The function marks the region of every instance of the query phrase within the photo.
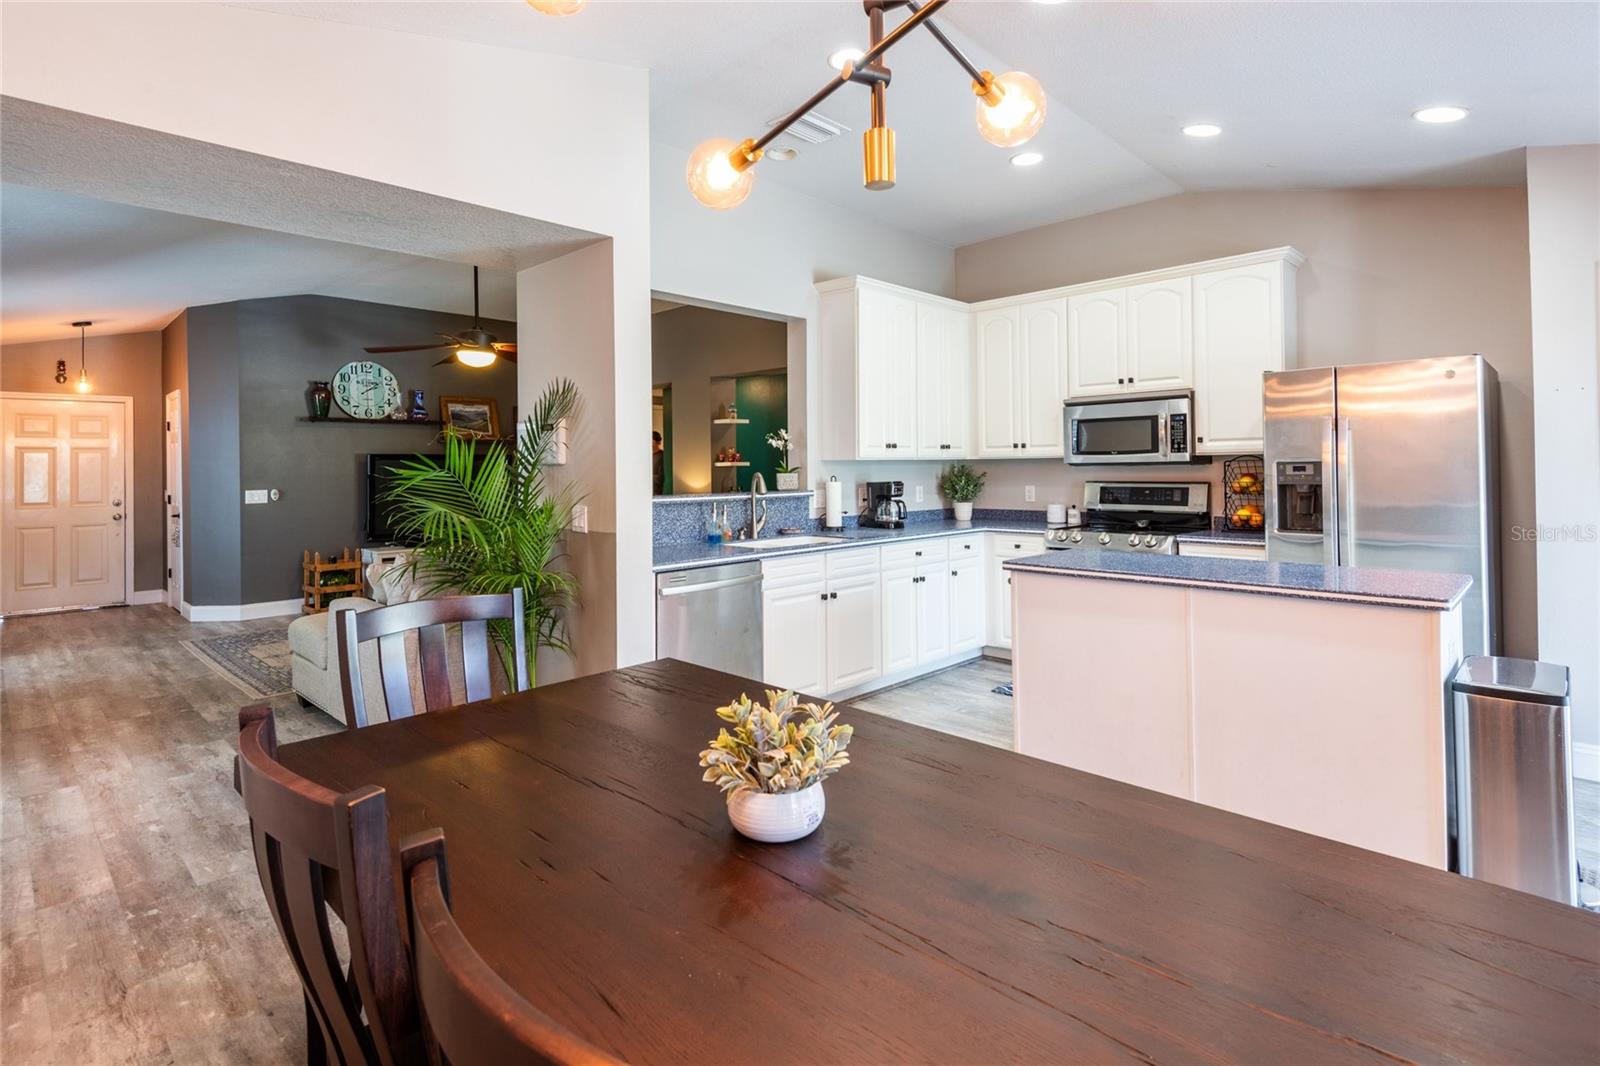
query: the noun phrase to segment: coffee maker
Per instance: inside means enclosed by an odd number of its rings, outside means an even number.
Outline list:
[[[867,507],[860,518],[860,525],[882,528],[903,528],[908,511],[902,498],[904,490],[903,483],[897,480],[866,482]]]

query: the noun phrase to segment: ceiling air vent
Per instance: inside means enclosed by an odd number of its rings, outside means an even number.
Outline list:
[[[814,112],[810,112],[798,119],[784,131],[786,135],[806,144],[819,144],[830,140],[850,130],[849,127]],[[781,116],[768,121],[766,125],[770,128],[783,122],[788,116]]]

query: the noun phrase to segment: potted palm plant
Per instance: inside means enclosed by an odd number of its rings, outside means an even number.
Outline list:
[[[967,463],[956,463],[945,471],[940,480],[940,491],[953,502],[956,521],[970,521],[972,517],[973,503],[980,494],[987,474],[976,470]]]
[[[577,601],[578,581],[560,563],[574,507],[582,498],[571,485],[553,486],[547,481],[544,469],[556,444],[557,428],[576,411],[578,396],[575,383],[563,378],[552,381],[519,428],[514,449],[499,440],[485,441],[446,429],[442,462],[420,455],[398,468],[385,498],[393,504],[397,537],[416,544],[407,567],[422,594],[504,594],[519,586],[524,592],[528,676],[536,682],[535,657],[540,646],[570,653],[564,621],[564,610]],[[502,620],[489,624],[493,641],[509,677],[514,645],[510,622]]]

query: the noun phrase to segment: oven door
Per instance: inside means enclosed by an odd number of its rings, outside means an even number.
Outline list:
[[[1064,409],[1065,461],[1070,464],[1147,464],[1191,461],[1188,443],[1188,397],[1161,398],[1066,405]]]

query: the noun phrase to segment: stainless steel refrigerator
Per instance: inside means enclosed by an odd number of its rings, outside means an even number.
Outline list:
[[[1264,393],[1267,554],[1269,561],[1456,572],[1473,578],[1463,609],[1464,655],[1497,655],[1500,642],[1498,512],[1498,381],[1496,371],[1479,355],[1287,371],[1265,375]]]

